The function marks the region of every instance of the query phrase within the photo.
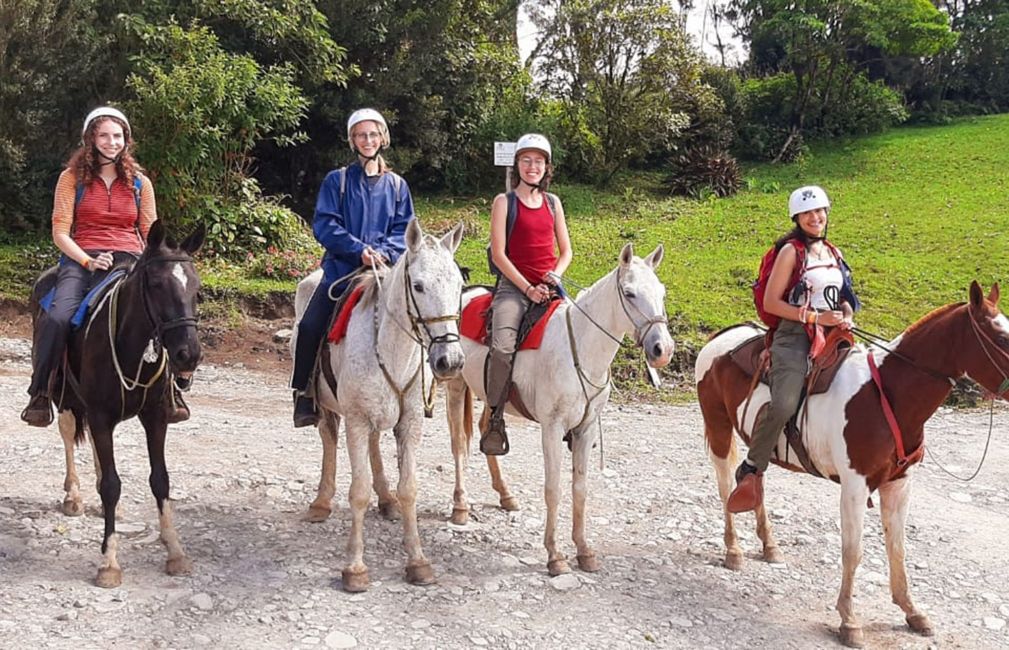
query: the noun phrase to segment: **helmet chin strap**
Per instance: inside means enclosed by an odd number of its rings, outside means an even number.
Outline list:
[[[384,147],[380,146],[376,152],[376,153],[371,156],[364,155],[355,145],[354,150],[356,155],[361,159],[366,160],[365,167],[366,169],[368,163],[375,161],[380,155]]]
[[[529,182],[524,179],[519,177],[520,182],[529,187],[535,191],[542,191],[542,182],[534,184]]]
[[[95,146],[95,150],[102,162],[98,163],[102,166],[117,164],[121,159],[122,155],[122,151],[113,158],[107,156],[96,147]]]

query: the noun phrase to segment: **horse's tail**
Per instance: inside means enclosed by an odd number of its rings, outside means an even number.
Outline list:
[[[468,385],[466,385],[464,393],[464,430],[466,435],[467,443],[468,444],[472,441],[473,433],[473,397],[472,392]]]

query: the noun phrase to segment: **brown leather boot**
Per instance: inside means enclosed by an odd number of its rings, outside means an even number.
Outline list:
[[[735,474],[737,485],[729,497],[726,506],[727,510],[731,513],[740,513],[754,510],[763,500],[763,472],[758,471],[755,467],[744,460],[737,469]]]
[[[504,413],[494,409],[489,421],[486,431],[482,433],[480,441],[480,451],[486,455],[503,455],[507,454],[510,448],[504,421]]]
[[[54,419],[51,400],[48,395],[40,393],[31,397],[29,403],[22,412],[20,418],[30,426],[47,427],[52,423]]]

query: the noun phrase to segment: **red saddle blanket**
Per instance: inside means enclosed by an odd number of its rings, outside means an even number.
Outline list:
[[[343,304],[338,315],[334,321],[328,337],[329,342],[335,344],[339,344],[346,335],[352,312],[361,297],[365,288],[360,286],[352,290],[352,291]]]
[[[486,328],[487,314],[491,305],[493,294],[488,293],[473,298],[465,307],[462,314],[460,328],[461,335],[482,344],[485,342],[487,332]],[[519,345],[519,350],[539,349],[548,323],[556,308],[561,304],[562,300],[554,300],[546,310],[543,316],[533,325],[528,334]]]

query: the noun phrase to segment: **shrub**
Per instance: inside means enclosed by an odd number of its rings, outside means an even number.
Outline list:
[[[672,162],[674,170],[669,182],[672,193],[700,198],[706,195],[714,195],[720,197],[730,196],[738,191],[743,183],[741,171],[736,160],[725,151],[707,146],[700,146],[692,149]]]

